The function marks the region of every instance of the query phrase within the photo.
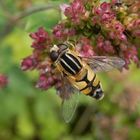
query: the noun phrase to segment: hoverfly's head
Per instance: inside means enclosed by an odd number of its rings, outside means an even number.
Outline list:
[[[55,45],[51,48],[50,53],[50,57],[53,62],[54,62],[58,59],[59,55],[63,53],[64,51],[68,49],[68,46],[65,44],[57,44],[59,45]]]

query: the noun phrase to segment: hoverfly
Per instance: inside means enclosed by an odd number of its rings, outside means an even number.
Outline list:
[[[53,46],[50,51],[50,57],[53,63],[56,68],[61,74],[60,73],[62,80],[63,84],[64,85],[60,88],[59,93],[63,100],[62,105],[62,114],[64,118],[65,121],[68,122],[70,121],[75,111],[78,101],[79,92],[94,98],[98,100],[101,100],[104,96],[103,90],[102,89],[101,84],[97,76],[96,77],[96,72],[104,71],[108,71],[114,68],[121,68],[125,63],[123,62],[125,61],[120,58],[116,57],[100,56],[95,56],[88,58],[81,57],[79,53],[75,51],[75,46],[70,42],[64,42],[66,43],[55,45]]]

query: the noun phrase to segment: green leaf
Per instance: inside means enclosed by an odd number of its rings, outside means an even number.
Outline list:
[[[41,26],[45,27],[48,31],[52,30],[53,26],[55,26],[58,22],[60,19],[60,14],[58,10],[54,9],[52,9],[45,11],[36,13],[30,16],[28,19],[26,26],[26,30],[29,32],[37,30],[37,28],[41,27]]]

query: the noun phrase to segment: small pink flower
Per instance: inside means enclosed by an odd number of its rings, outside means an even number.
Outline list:
[[[115,52],[113,47],[110,41],[108,40],[106,40],[102,37],[104,36],[99,36],[97,39],[97,47],[100,52],[104,54],[106,53],[113,54]]]
[[[62,24],[57,24],[53,29],[53,34],[55,38],[60,39],[66,39],[68,37],[75,35],[75,31],[76,32],[74,28],[66,28],[64,24],[65,23],[60,23]]]
[[[86,12],[85,8],[83,4],[83,1],[81,0],[74,0],[69,7],[66,8],[64,13],[66,17],[67,17],[75,24],[79,24],[80,22],[83,18]]]
[[[124,27],[120,22],[115,22],[114,26],[113,24],[115,30],[117,30],[119,32],[123,32],[125,28]]]
[[[130,31],[131,29],[132,35],[132,36],[137,37],[139,38],[140,36],[140,19],[134,19],[132,22],[127,25],[128,30]]]
[[[46,74],[42,74],[42,76],[41,74],[37,83],[36,87],[39,88],[47,90],[49,87],[53,86],[54,82],[54,80],[50,75],[49,78]]]
[[[89,57],[95,55],[95,51],[94,53],[93,48],[90,43],[90,41],[86,38],[81,38],[81,39],[78,45],[77,46],[79,47],[76,48],[78,52],[79,52],[81,56],[85,57]]]
[[[97,6],[93,7],[93,11],[92,9],[94,15],[95,14],[97,16],[98,16],[99,21],[102,22],[102,23],[112,21],[110,20],[114,19],[115,16],[112,10],[111,9],[111,5],[109,3],[105,2],[103,2],[99,7],[95,7]]]
[[[126,64],[130,64],[130,60],[132,60],[136,63],[140,62],[139,61],[138,56],[137,57],[138,53],[137,50],[135,46],[131,46],[133,47],[129,47],[125,52],[124,50],[124,57],[126,61]]]
[[[67,8],[71,5],[65,4],[61,4],[60,7],[61,11],[64,13],[66,9]]]
[[[63,38],[64,34],[65,26],[62,22],[61,24],[57,24],[53,29],[53,33],[56,38]]]
[[[45,49],[46,48],[48,44],[50,44],[51,39],[50,38],[48,34],[43,27],[40,27],[37,32],[33,33],[30,34],[30,36],[33,40],[34,38],[34,41],[31,46],[36,49]]]
[[[40,27],[37,32],[33,33],[30,34],[30,37],[35,40],[39,43],[43,43],[49,38],[48,35],[48,34],[43,27]]]
[[[114,54],[112,53],[114,53],[114,49],[110,41],[106,40],[104,43],[104,50],[108,53]]]
[[[31,46],[32,48],[39,49],[45,49],[46,47],[46,45],[39,43],[36,41],[34,41]]]
[[[125,36],[123,33],[119,35],[118,36],[121,41],[127,41],[127,39],[126,34]]]
[[[83,45],[80,51],[81,56],[86,57],[94,56],[95,54],[92,48],[92,46],[88,45]]]
[[[110,39],[115,39],[116,36],[114,32],[109,32],[109,35]]]
[[[103,11],[110,11],[110,7],[111,8],[109,3],[105,2],[103,2],[100,6],[100,7],[102,10]]]
[[[37,65],[38,64],[36,60],[36,59],[33,58],[33,56],[29,56],[25,58],[24,58],[21,63],[21,69],[25,71],[25,70],[29,70],[30,68],[30,70],[34,69]]]
[[[0,74],[0,88],[4,88],[8,83],[8,77],[6,75],[2,74]]]

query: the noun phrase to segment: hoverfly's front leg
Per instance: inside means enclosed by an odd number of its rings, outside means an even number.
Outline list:
[[[61,77],[65,77],[65,73],[64,73],[59,65],[55,66],[54,70],[56,75],[60,76]]]
[[[72,40],[68,40],[64,42],[69,46],[69,48],[75,56],[78,56],[79,58],[83,58],[82,57],[78,52],[76,49],[76,41]]]
[[[65,43],[69,46],[69,49],[75,51],[75,41],[71,40],[67,40]]]

